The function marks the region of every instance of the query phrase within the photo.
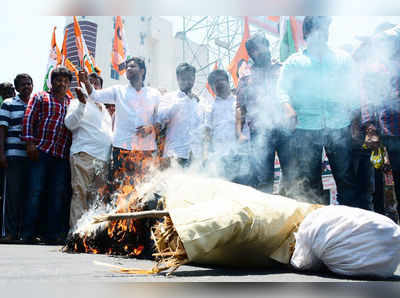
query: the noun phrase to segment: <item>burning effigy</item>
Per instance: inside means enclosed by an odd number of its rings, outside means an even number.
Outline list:
[[[137,274],[154,274],[168,269],[172,272],[181,265],[191,263],[206,265],[242,267],[271,267],[277,264],[291,265],[298,269],[311,269],[302,266],[301,260],[314,257],[315,244],[325,242],[325,252],[319,247],[319,261],[324,263],[324,254],[329,250],[340,250],[340,244],[351,238],[353,251],[365,247],[364,239],[370,241],[369,251],[361,251],[358,256],[371,267],[372,257],[367,262],[363,256],[372,256],[378,246],[381,255],[386,253],[387,262],[400,264],[400,228],[389,220],[383,219],[384,229],[380,230],[382,219],[378,215],[372,218],[373,224],[367,235],[359,235],[357,225],[351,227],[352,209],[357,210],[354,214],[366,218],[364,210],[347,207],[351,210],[344,213],[342,209],[334,209],[341,206],[326,206],[293,200],[282,196],[267,194],[251,188],[219,179],[194,175],[173,173],[166,171],[156,176],[150,181],[141,185],[135,193],[136,206],[134,211],[141,211],[125,214],[111,213],[107,215],[93,216],[86,232],[81,228],[67,247],[74,248],[78,240],[86,237],[85,244],[102,253],[108,251],[97,246],[106,244],[112,247],[109,253],[122,252],[131,256],[140,256],[135,249],[142,247],[141,252],[152,256],[157,262],[153,269],[141,270],[129,268],[117,268],[118,272]],[[342,222],[341,229],[349,228],[346,240],[332,232],[320,237],[317,243],[312,243],[310,233],[314,235],[327,230],[326,225],[334,225],[334,215]],[[120,239],[112,237],[102,243],[96,234],[118,230]],[[308,218],[315,218],[316,214],[319,220],[314,222],[312,232],[304,232],[303,223],[310,225]],[[323,212],[324,216],[318,216],[318,211],[326,208],[334,208]],[[374,237],[384,230],[386,236],[377,237],[374,241]],[[337,239],[339,243],[333,248],[328,246]],[[364,274],[361,266],[357,273]],[[389,253],[385,251],[395,249],[395,253]],[[291,261],[295,254],[297,263]],[[346,275],[346,270],[336,270]],[[127,226],[122,230],[120,222]],[[98,232],[90,234],[89,230]],[[388,275],[386,268],[384,276]],[[148,242],[152,245],[143,245]]]

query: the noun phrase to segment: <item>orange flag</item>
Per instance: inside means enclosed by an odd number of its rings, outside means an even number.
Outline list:
[[[208,83],[207,81],[206,87],[210,94],[215,98],[215,96],[216,96],[211,87]],[[213,69],[214,70],[218,69],[218,61],[216,61]]]
[[[60,63],[64,65],[64,62],[67,58],[67,47],[66,42],[67,44],[68,29],[66,29],[64,34],[64,38],[61,50],[61,56],[62,62]]]
[[[74,73],[77,80],[79,83],[78,71],[74,64],[67,58],[67,45],[66,45],[68,33],[68,29],[66,29],[64,33],[64,37],[62,46],[60,54],[61,59],[61,63],[57,64],[60,65],[64,66],[68,69]],[[70,97],[73,97],[71,90],[68,90],[67,93]]]
[[[112,65],[115,71],[117,71],[120,75],[124,74],[125,70],[124,68],[120,67],[120,66],[127,58],[127,53],[128,49],[127,44],[125,33],[123,28],[123,24],[121,16],[117,16],[116,19],[115,27],[113,44],[112,51],[112,55],[111,59]]]
[[[78,22],[75,16],[74,17],[74,29],[76,44],[77,49],[80,63],[80,66],[83,68],[89,73],[95,72],[95,62],[93,58],[90,54],[83,36]]]
[[[235,56],[228,67],[228,70],[231,74],[234,84],[235,88],[237,88],[239,79],[237,74],[238,72],[238,66],[241,60],[246,60],[244,61],[248,62],[249,58],[245,45],[250,36],[248,21],[248,17],[244,17],[244,29],[243,38],[237,52]]]

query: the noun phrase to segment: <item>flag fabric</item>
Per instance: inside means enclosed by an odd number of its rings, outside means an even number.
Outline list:
[[[297,16],[282,16],[280,19],[280,61],[283,62],[291,55],[296,52],[300,50],[305,44],[303,37],[302,26],[303,21],[305,17]]]
[[[207,81],[206,87],[211,96],[215,98],[215,96],[216,96],[211,87],[208,83]],[[218,61],[216,61],[214,65],[213,70],[219,69],[218,68]]]
[[[238,76],[238,68],[239,64],[242,60],[246,61],[246,64],[248,62],[249,58],[245,45],[250,36],[248,21],[248,17],[244,17],[244,31],[242,40],[237,52],[235,56],[228,67],[228,71],[229,71],[232,77],[235,88],[237,88],[239,79]]]
[[[128,57],[128,46],[121,16],[116,16],[114,36],[112,50],[112,55],[111,60],[113,68],[116,71],[122,76],[125,72],[125,67],[121,67]]]
[[[49,55],[44,82],[43,90],[47,92],[50,90],[51,86],[51,72],[55,67],[61,63],[61,53],[56,43],[56,37],[55,35],[56,27],[54,27],[53,30]]]
[[[67,41],[68,33],[68,29],[65,29],[63,42],[61,50],[61,64],[63,65],[66,63],[64,63],[67,58]]]
[[[93,58],[90,54],[83,36],[78,22],[76,16],[74,16],[74,29],[76,45],[78,53],[80,64],[81,67],[85,69],[88,73],[96,72],[95,66],[96,68],[95,62]]]
[[[78,74],[79,74],[78,70],[75,66],[67,57],[67,45],[68,29],[66,29],[64,33],[64,37],[62,46],[61,51],[61,65],[65,67],[74,73],[75,76],[77,81],[79,82],[79,78]],[[68,91],[67,89],[67,93],[72,99],[73,95],[70,89]]]

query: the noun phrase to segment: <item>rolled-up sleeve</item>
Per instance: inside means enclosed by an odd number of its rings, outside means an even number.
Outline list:
[[[86,109],[86,105],[82,103],[79,100],[76,99],[72,100],[68,107],[66,117],[65,115],[64,123],[67,128],[71,131],[75,130],[75,129],[79,128],[80,124],[81,121],[84,115]]]
[[[8,127],[9,126],[11,111],[10,113],[10,108],[7,102],[5,102],[1,105],[0,114],[0,126],[4,126]]]
[[[115,104],[117,96],[117,86],[113,86],[111,87],[99,90],[95,90],[93,87],[92,94],[91,92],[90,97],[93,101],[102,103],[107,104]]]

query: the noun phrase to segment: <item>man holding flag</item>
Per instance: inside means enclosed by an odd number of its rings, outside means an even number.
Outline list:
[[[146,74],[146,68],[144,60],[134,56],[126,61],[126,76],[129,81],[129,85],[117,85],[100,90],[95,90],[89,82],[88,73],[84,70],[79,72],[80,81],[84,83],[87,91],[93,101],[108,104],[115,104],[115,117],[113,143],[113,151],[114,175],[124,175],[125,178],[141,179],[147,171],[152,163],[153,155],[157,148],[156,143],[156,133],[155,128],[157,111],[161,95],[157,89],[143,86]]]

